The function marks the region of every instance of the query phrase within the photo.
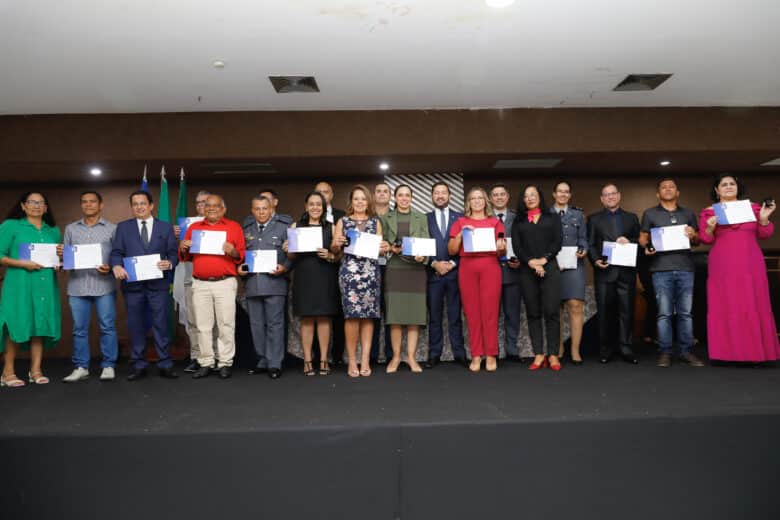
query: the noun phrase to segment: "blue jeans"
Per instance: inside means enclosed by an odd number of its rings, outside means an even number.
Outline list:
[[[93,303],[96,309],[100,332],[100,341],[102,356],[101,368],[114,367],[118,356],[118,340],[115,325],[116,314],[115,305],[115,293],[100,296],[68,296],[73,320],[73,354],[72,359],[74,366],[88,369],[90,360],[89,331],[92,307]]]
[[[659,348],[660,353],[671,354],[673,343],[672,316],[676,313],[677,327],[677,341],[681,354],[690,353],[693,343],[693,323],[691,314],[693,297],[694,273],[686,271],[663,271],[651,273],[657,302],[657,329]]]

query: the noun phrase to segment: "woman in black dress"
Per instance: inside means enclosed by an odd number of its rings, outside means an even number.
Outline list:
[[[332,225],[325,220],[326,201],[320,192],[311,192],[305,198],[305,213],[298,222],[292,224],[291,228],[310,227],[322,227],[322,247],[315,252],[303,253],[288,253],[288,257],[294,261],[293,268],[292,294],[293,300],[293,313],[300,318],[300,332],[304,358],[304,375],[315,376],[315,371],[312,365],[312,348],[315,329],[320,347],[320,375],[329,375],[328,353],[331,331],[331,317],[338,313],[340,301],[338,282],[338,267],[335,261],[335,255],[326,248],[331,242],[333,234]],[[285,243],[286,250],[289,243]]]

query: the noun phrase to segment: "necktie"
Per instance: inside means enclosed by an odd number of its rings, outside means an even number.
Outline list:
[[[498,213],[498,215],[497,215],[501,223],[505,222],[504,221],[504,213]]]
[[[149,246],[149,238],[147,226],[147,222],[144,220],[142,221],[141,238],[142,242],[145,248]]]
[[[259,233],[262,233],[264,229],[265,225],[263,224],[258,224],[258,229]]]
[[[559,212],[559,216],[562,218],[563,218],[565,213],[564,210],[560,210]]]
[[[440,212],[440,223],[439,223],[442,236],[446,235],[447,228],[447,224],[445,218],[445,213],[444,209],[441,209]]]

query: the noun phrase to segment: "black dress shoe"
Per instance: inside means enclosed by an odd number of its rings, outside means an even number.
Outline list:
[[[192,376],[193,379],[198,379],[208,377],[210,373],[210,371],[209,367],[199,367]]]
[[[599,360],[601,364],[606,364],[610,362],[611,358],[610,356],[601,356]]]
[[[630,364],[634,364],[635,366],[639,362],[636,356],[632,354],[623,353],[621,356],[624,361]]]
[[[281,369],[277,368],[270,368],[272,369],[268,369],[268,374],[271,379],[277,379],[281,377],[282,373]]]
[[[522,358],[518,355],[507,355],[504,361],[514,363],[522,363]]]
[[[173,368],[167,367],[165,368],[159,368],[158,370],[160,377],[168,379],[177,379],[178,375]]]
[[[195,373],[200,367],[200,366],[197,360],[191,359],[187,366],[184,368],[184,372],[187,373]]]
[[[135,381],[144,378],[147,374],[146,369],[133,369],[131,373],[127,376],[127,380],[130,381]]]
[[[219,378],[222,379],[226,379],[230,378],[232,374],[231,367],[227,366],[224,366],[219,369]]]
[[[432,369],[436,367],[436,366],[440,364],[440,358],[430,358],[425,362],[424,367],[427,369]]]
[[[257,375],[267,373],[268,371],[267,367],[254,367],[256,368],[249,369],[248,374],[253,375]]]

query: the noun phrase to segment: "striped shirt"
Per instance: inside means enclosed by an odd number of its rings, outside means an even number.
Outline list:
[[[96,224],[90,227],[85,222],[83,218],[66,226],[63,241],[64,245],[72,245],[100,243],[102,247],[103,263],[108,265],[112,242],[116,229],[116,225],[100,217],[100,219]],[[67,291],[68,296],[102,296],[116,291],[116,281],[112,274],[99,274],[96,269],[70,270]]]

